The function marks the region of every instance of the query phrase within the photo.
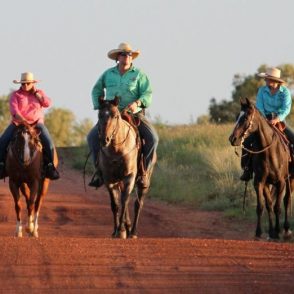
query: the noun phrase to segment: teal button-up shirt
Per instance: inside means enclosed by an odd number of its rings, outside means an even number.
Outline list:
[[[269,114],[274,113],[279,117],[280,121],[284,121],[288,114],[290,113],[292,100],[290,90],[284,86],[281,85],[278,91],[273,95],[272,95],[268,86],[264,86],[259,88],[257,95],[256,102],[256,106],[259,111],[265,116]]]
[[[95,84],[92,91],[92,99],[93,105],[95,110],[99,108],[99,97],[104,95],[106,100],[112,100],[116,96],[120,97],[119,105],[119,109],[121,110],[128,106],[131,103],[139,99],[141,101],[142,107],[147,108],[151,104],[152,100],[152,92],[149,80],[147,76],[139,69],[132,66],[127,72],[122,75],[120,73],[117,66],[116,66],[105,71]],[[138,106],[138,111],[142,110]]]

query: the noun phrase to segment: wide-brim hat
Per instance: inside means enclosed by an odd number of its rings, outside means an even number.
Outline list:
[[[109,51],[108,53],[108,57],[111,59],[116,60],[118,59],[118,54],[120,53],[127,52],[131,52],[132,54],[132,59],[133,59],[137,58],[140,53],[140,51],[139,50],[135,51],[132,50],[131,46],[127,43],[121,43],[120,45],[119,43],[118,49],[114,49]]]
[[[265,73],[262,73],[256,74],[260,77],[266,79],[268,79],[279,82],[280,83],[284,83],[286,82],[282,79],[281,78],[281,70],[277,68],[268,68]]]
[[[21,74],[21,79],[19,80],[13,80],[13,83],[19,84],[24,83],[36,83],[40,81],[35,79],[34,80],[34,76],[33,73],[29,72],[26,72]]]

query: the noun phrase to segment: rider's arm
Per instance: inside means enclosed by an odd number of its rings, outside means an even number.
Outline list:
[[[94,86],[92,90],[91,97],[92,95],[92,101],[94,110],[100,109],[99,108],[100,104],[99,101],[100,97],[104,97],[104,73],[97,81]]]
[[[152,91],[149,79],[148,78],[145,74],[141,72],[140,75],[138,82],[138,86],[139,94],[137,105],[138,106],[142,108],[146,108],[149,107],[152,101]]]

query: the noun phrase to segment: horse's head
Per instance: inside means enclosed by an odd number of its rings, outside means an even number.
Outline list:
[[[17,128],[14,135],[11,145],[15,157],[17,157],[19,162],[25,166],[29,165],[31,162],[36,149],[37,148],[39,147],[39,133],[35,128],[35,127],[28,124],[20,124]]]
[[[232,146],[240,146],[245,138],[249,136],[252,132],[254,132],[257,126],[254,123],[254,119],[256,118],[256,114],[258,114],[258,112],[253,103],[247,98],[243,99],[241,97],[240,102],[241,106],[241,110],[238,116],[237,117],[236,123],[232,133],[229,138],[229,140]]]
[[[99,140],[101,145],[105,147],[109,145],[114,138],[118,130],[118,124],[119,120],[121,117],[120,112],[118,108],[119,99],[120,98],[116,97],[112,100],[104,100],[100,99],[100,107],[98,119]]]

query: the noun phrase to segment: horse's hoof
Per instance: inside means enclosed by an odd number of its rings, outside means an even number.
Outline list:
[[[23,237],[23,236],[22,232],[16,232],[15,235],[17,237],[21,237],[19,238]]]
[[[129,238],[133,239],[137,239],[139,237],[137,235],[133,234],[131,234]]]
[[[39,236],[37,231],[34,231],[32,235],[33,237],[38,238]]]
[[[126,239],[127,238],[127,234],[126,231],[120,231],[119,237],[122,239]]]
[[[292,238],[292,234],[293,235],[291,230],[287,230],[289,231],[285,231],[283,235],[283,239],[286,240],[290,240]]]

